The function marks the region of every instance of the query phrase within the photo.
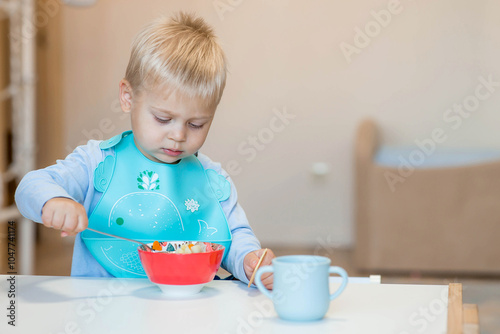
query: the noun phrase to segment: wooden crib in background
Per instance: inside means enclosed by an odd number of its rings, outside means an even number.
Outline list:
[[[371,120],[364,120],[359,126],[355,143],[356,185],[355,212],[356,220],[356,238],[355,255],[357,267],[361,270],[380,273],[389,272],[420,272],[468,274],[476,275],[493,274],[500,274],[500,160],[450,167],[415,168],[412,172],[409,168],[382,166],[375,161],[376,152],[380,149],[376,123]]]

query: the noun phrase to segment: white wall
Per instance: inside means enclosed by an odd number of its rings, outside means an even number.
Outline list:
[[[442,127],[448,138],[440,147],[500,147],[499,115],[500,87],[454,130],[443,118],[445,111],[474,93],[480,75],[500,82],[500,22],[498,18],[500,3],[492,1],[443,0],[439,1],[401,0],[398,4],[383,0],[331,1],[266,0],[174,1],[99,0],[95,7],[64,10],[64,64],[66,147],[70,149],[90,137],[109,137],[127,128],[129,123],[117,110],[118,82],[124,74],[132,38],[141,26],[160,14],[168,15],[179,9],[196,11],[214,26],[226,51],[230,64],[230,73],[225,93],[203,152],[227,166],[229,161],[236,161],[242,171],[233,174],[240,200],[262,244],[279,243],[317,244],[321,241],[347,246],[353,244],[353,170],[352,155],[354,132],[361,118],[369,116],[377,120],[384,129],[383,142],[392,145],[414,145],[414,141],[428,138],[435,127]],[[238,146],[251,147],[249,136],[266,135],[276,110],[285,111],[296,116],[253,157]],[[327,162],[331,173],[321,178],[310,173],[313,162]],[[372,11],[379,12],[388,8],[394,12],[385,27],[376,24]],[[374,29],[369,44],[359,38],[355,41],[355,27]],[[360,48],[349,60],[340,49],[343,42]],[[232,9],[219,15],[214,7],[224,3]]]

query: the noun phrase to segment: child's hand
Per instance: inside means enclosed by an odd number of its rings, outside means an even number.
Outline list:
[[[56,197],[58,198],[53,198],[46,202],[42,209],[42,221],[45,226],[51,228],[62,230],[61,236],[73,235],[86,229],[88,225],[88,220],[85,208],[80,204],[68,198]]]
[[[254,251],[247,254],[244,259],[244,267],[245,273],[248,279],[250,279],[253,273],[258,262],[264,251],[264,249],[259,249],[261,250]],[[263,284],[267,289],[271,290],[273,287],[273,273],[267,273],[262,275],[261,280]],[[266,254],[260,265],[260,267],[267,265],[272,265],[272,259],[276,257],[272,251],[269,248]]]

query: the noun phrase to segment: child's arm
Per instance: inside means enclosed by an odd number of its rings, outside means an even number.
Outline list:
[[[224,211],[226,212],[227,218],[232,234],[232,242],[230,250],[222,266],[237,278],[243,282],[248,283],[258,261],[264,250],[261,248],[260,243],[254,234],[249,224],[246,216],[243,210],[237,201],[237,195],[235,187],[229,177],[232,190],[230,198],[226,201],[221,203]],[[262,282],[267,289],[272,289],[273,282],[273,278],[272,274],[264,274],[262,277]],[[267,253],[260,266],[271,265],[272,260],[275,256],[269,248]]]
[[[24,176],[17,189],[15,195],[16,203],[21,214],[31,220],[38,222],[43,222],[46,226],[71,231],[81,230],[86,224],[86,216],[91,204],[91,196],[88,195],[94,190],[89,185],[93,176],[93,171],[99,162],[103,160],[103,154],[99,147],[99,141],[91,141],[86,145],[77,147],[74,152],[69,155],[63,160],[58,160],[56,164],[43,169],[30,172]],[[69,215],[66,220],[63,216]]]
[[[222,267],[231,273],[238,279],[246,283],[248,283],[255,267],[254,258],[259,256],[263,250],[260,244],[248,222],[248,220],[244,211],[238,202],[238,198],[236,189],[228,173],[222,169],[220,164],[212,162],[206,155],[199,154],[198,158],[205,168],[213,169],[226,178],[231,183],[231,194],[229,198],[221,203],[222,208],[226,216],[232,236],[232,242],[230,250],[222,264]],[[269,250],[261,265],[268,265],[274,256],[273,252]],[[272,287],[272,275],[269,277],[263,274],[263,283],[268,287]]]

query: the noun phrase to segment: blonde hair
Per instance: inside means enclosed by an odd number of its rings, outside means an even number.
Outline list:
[[[209,105],[216,106],[219,102],[225,86],[227,68],[225,55],[212,29],[203,19],[180,11],[170,19],[163,17],[159,18],[148,25],[137,35],[133,43],[130,59],[127,68],[125,78],[131,85],[133,90],[138,92],[159,85],[166,85],[168,90],[181,93],[183,96],[201,98]]]

